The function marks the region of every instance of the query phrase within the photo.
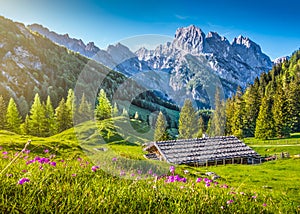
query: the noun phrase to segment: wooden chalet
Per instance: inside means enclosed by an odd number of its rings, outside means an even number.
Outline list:
[[[149,153],[144,156],[149,159],[164,161],[175,164],[183,164],[197,166],[225,164],[232,164],[236,163],[243,164],[252,164],[261,162],[261,156],[237,138],[233,136],[222,136],[218,137],[207,137],[203,138],[187,139],[164,141],[150,142],[148,146],[143,149]]]

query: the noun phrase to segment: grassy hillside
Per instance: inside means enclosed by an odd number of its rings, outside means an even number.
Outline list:
[[[75,147],[65,147],[72,141],[68,134],[59,136],[64,141],[59,146],[49,139],[33,139],[32,145],[28,147],[32,151],[23,153],[16,154],[24,144],[16,142],[25,139],[21,136],[12,136],[11,142],[17,148],[8,148],[6,143],[1,149],[0,162],[1,191],[0,196],[0,211],[5,213],[12,212],[30,213],[35,212],[69,212],[77,213],[88,212],[122,212],[137,213],[141,212],[168,213],[172,212],[177,213],[262,213],[295,213],[299,212],[300,159],[286,159],[266,163],[259,165],[230,165],[205,168],[195,168],[183,166],[177,166],[175,173],[185,180],[170,182],[171,177],[162,177],[157,179],[156,176],[165,174],[171,176],[167,165],[145,164],[141,165],[137,161],[128,168],[124,162],[128,159],[107,157],[100,162],[94,161],[85,156],[86,152],[81,152]],[[139,146],[117,145],[122,153],[130,150],[137,155]],[[204,174],[209,171],[213,171],[222,177],[215,183],[203,180],[212,178]],[[36,151],[43,158],[44,162],[37,158]],[[1,132],[1,136],[5,136],[6,132]],[[189,170],[188,174],[184,174],[184,170]],[[197,178],[201,178],[203,181],[197,182]],[[44,150],[49,148],[49,152]],[[49,164],[45,158],[49,159]]]
[[[184,212],[217,213],[299,213],[300,200],[300,158],[295,157],[268,162],[258,165],[234,165],[203,167],[176,166],[175,176],[177,174],[186,181],[167,182],[169,177],[155,177],[163,175],[171,176],[168,163],[148,161],[143,158],[142,143],[151,140],[144,135],[147,130],[145,124],[134,120],[129,121],[123,117],[118,117],[111,120],[105,120],[100,123],[86,122],[55,136],[44,138],[17,135],[6,131],[0,131],[0,176],[1,180],[0,207],[1,212],[43,212],[47,210],[54,210],[58,212],[126,212],[135,213],[141,212],[178,213]],[[215,183],[196,182],[197,178],[206,179],[212,179],[204,174],[207,172],[214,172],[222,177]],[[264,145],[270,149],[279,148],[278,152],[285,152],[287,147],[282,144],[281,139]],[[38,161],[28,164],[28,160],[34,160],[36,156],[49,158],[50,163],[38,163]],[[33,141],[27,148],[31,152],[19,153],[28,139]],[[254,142],[250,143],[251,139],[246,139],[247,143],[255,149],[259,148],[260,142]],[[300,146],[291,142],[291,146],[295,147],[294,153],[300,153]],[[31,181],[22,184],[17,184],[23,178],[27,178]],[[299,135],[295,134],[292,139],[297,140]],[[141,135],[137,134],[136,130],[140,131]],[[125,132],[118,132],[122,128]]]

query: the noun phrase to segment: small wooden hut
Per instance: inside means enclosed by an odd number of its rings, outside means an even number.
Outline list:
[[[210,137],[190,139],[185,139],[165,141],[152,142],[148,144],[149,145],[143,149],[149,153],[144,156],[149,159],[164,161],[175,164],[183,164],[197,166],[225,164],[232,164],[236,163],[241,164],[246,164],[261,163],[261,156],[237,138],[233,136],[221,136],[219,137]]]

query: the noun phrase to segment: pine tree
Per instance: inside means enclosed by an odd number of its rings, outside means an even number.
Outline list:
[[[286,93],[288,104],[288,110],[290,121],[290,126],[293,132],[299,132],[300,130],[300,101],[299,103],[300,97],[300,80],[296,79],[292,81],[289,85],[289,87]]]
[[[30,121],[28,113],[25,118],[24,124],[23,122],[20,127],[21,131],[22,134],[26,135],[30,134]]]
[[[191,100],[187,99],[185,101],[180,113],[179,122],[179,128],[178,130],[179,134],[179,138],[184,139],[192,138],[197,132],[197,116],[194,108],[193,107]]]
[[[34,136],[44,136],[45,134],[46,125],[45,122],[46,119],[45,114],[45,110],[40,100],[39,94],[36,94],[32,105],[30,111],[29,121],[30,127],[30,134]]]
[[[248,88],[243,96],[243,98],[245,102],[245,107],[243,121],[243,126],[244,136],[247,137],[254,137],[256,122],[258,116],[260,103],[261,101],[259,90],[259,84],[258,80],[256,80],[253,85]]]
[[[290,116],[288,110],[288,101],[283,90],[282,85],[278,85],[277,89],[276,90],[276,96],[274,96],[274,103],[272,109],[276,134],[279,137],[289,137],[290,135],[291,130],[290,127]]]
[[[210,135],[213,136],[223,136],[225,133],[225,103],[221,102],[220,93],[219,87],[216,91],[215,98],[215,109],[212,118],[210,132],[211,132]]]
[[[28,104],[24,96],[22,95],[17,101],[17,102],[19,109],[20,114],[24,119],[27,114],[28,114],[29,108]]]
[[[198,138],[202,138],[205,131],[205,126],[204,121],[202,116],[200,114],[198,121],[198,132],[197,132],[195,137]]]
[[[266,96],[262,100],[258,116],[256,123],[255,136],[255,138],[262,139],[267,139],[271,138],[275,136],[275,132],[274,121],[272,111],[272,106],[271,99]]]
[[[139,116],[138,112],[135,112],[134,117],[135,120],[138,120],[139,118]]]
[[[244,136],[243,130],[245,128],[243,127],[244,123],[243,119],[245,114],[244,109],[245,111],[245,103],[242,96],[242,91],[240,87],[238,87],[236,94],[234,98],[235,102],[234,103],[234,111],[232,121],[233,122],[232,127],[232,134],[236,136],[236,137],[243,138]]]
[[[9,103],[7,108],[6,119],[7,130],[17,133],[21,132],[20,131],[21,117],[19,113],[18,109],[15,102],[13,98],[10,98]]]
[[[114,103],[113,111],[113,115],[114,117],[118,116],[119,112],[118,108],[117,103]]]
[[[2,96],[0,94],[0,130],[1,130],[5,129],[6,125],[6,116],[7,108],[4,100]]]
[[[55,115],[51,100],[50,96],[48,96],[47,99],[46,104],[44,108],[45,108],[45,116],[46,118],[45,123],[46,121],[45,127],[46,125],[45,135],[46,137],[51,136],[57,133],[56,128],[56,122]]]
[[[70,115],[69,115],[67,120],[71,123],[71,126],[73,126],[73,122],[74,116],[76,112],[76,101],[75,97],[74,92],[71,88],[70,90],[69,88],[67,98],[65,103],[70,113]]]
[[[95,117],[97,120],[101,120],[111,118],[112,114],[112,107],[110,102],[106,96],[105,90],[101,89],[99,94],[98,97],[97,102],[98,100],[98,106],[97,104],[94,114],[95,112]]]
[[[75,117],[77,118],[76,122],[79,123],[80,123],[90,120],[92,117],[92,108],[90,103],[86,100],[85,95],[84,93],[81,98],[81,101],[79,106],[77,115]]]
[[[225,134],[228,135],[232,135],[233,133],[233,125],[234,121],[233,123],[234,107],[234,100],[233,98],[229,98],[226,102],[225,107],[226,120],[225,127]]]
[[[57,124],[57,130],[59,133],[72,127],[72,123],[68,120],[65,119],[70,117],[70,111],[68,107],[67,107],[64,99],[63,97],[55,111],[55,115]]]
[[[124,107],[122,111],[122,116],[128,117],[128,112]]]
[[[155,128],[154,139],[155,141],[159,141],[168,140],[166,134],[165,136],[166,130],[166,125],[164,116],[162,112],[160,111],[156,121]]]

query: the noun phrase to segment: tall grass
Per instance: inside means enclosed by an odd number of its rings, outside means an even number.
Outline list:
[[[178,173],[181,178],[185,177],[187,181],[175,180],[167,182],[173,174],[166,168],[159,174],[155,174],[159,171],[151,169],[133,169],[129,171],[122,171],[122,159],[110,159],[112,170],[120,173],[113,175],[104,169],[105,163],[99,163],[97,167],[82,155],[54,156],[48,147],[44,147],[38,159],[32,152],[27,150],[16,154],[17,151],[1,149],[0,164],[1,169],[5,168],[14,158],[19,157],[1,174],[0,190],[0,212],[5,213],[64,213],[68,212],[77,213],[184,213],[295,213],[299,211],[299,202],[294,197],[292,201],[289,195],[262,189],[254,186],[247,188],[237,186],[238,182],[226,176],[226,169],[219,167],[205,169],[190,169],[189,175],[183,173],[184,165],[175,170],[174,175]],[[205,170],[214,170],[223,177],[216,183],[204,174]],[[238,169],[229,168],[227,174],[234,174]],[[289,181],[284,180],[281,182],[300,182],[296,178]],[[245,171],[240,173],[239,176],[246,174],[247,166],[243,166]],[[297,170],[299,165],[298,161],[293,170]],[[244,185],[249,185],[249,181],[239,178],[245,180]],[[197,178],[201,178],[202,182],[197,182]],[[265,165],[265,170],[272,167]],[[274,168],[281,166],[275,163]],[[271,169],[265,173],[272,173]],[[29,181],[21,182],[25,178]],[[286,162],[288,167],[291,162]],[[258,176],[262,178],[262,173]],[[160,177],[162,173],[166,175]]]

